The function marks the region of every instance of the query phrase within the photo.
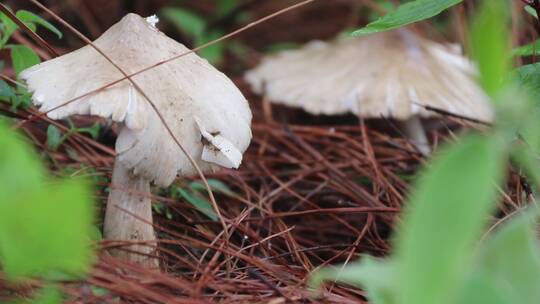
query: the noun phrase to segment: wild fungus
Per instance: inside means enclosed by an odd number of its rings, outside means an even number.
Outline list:
[[[33,102],[54,119],[60,119],[74,114],[93,115],[109,118],[121,124],[116,146],[117,153],[112,178],[112,188],[108,200],[104,224],[104,235],[106,239],[135,241],[141,244],[130,246],[130,250],[145,254],[152,254],[153,248],[147,244],[155,241],[152,219],[150,188],[151,181],[160,186],[169,186],[177,175],[188,175],[196,172],[194,167],[172,138],[156,112],[145,98],[127,79],[96,93],[56,109],[64,102],[123,78],[123,74],[89,44],[78,50],[30,68],[23,72],[22,76],[33,93]],[[247,101],[230,79],[195,54],[190,54],[176,60],[163,64],[131,78],[153,102],[174,135],[203,171],[219,167],[238,168],[251,138],[251,114]],[[186,47],[169,38],[155,28],[155,18],[145,19],[135,14],[128,14],[92,43],[129,75],[181,53],[189,52]],[[124,256],[133,261],[150,265],[156,265],[141,255],[119,251],[114,253]]]
[[[405,131],[421,153],[429,155],[430,147],[421,124],[420,117],[428,117],[435,114],[422,106],[429,106],[467,117],[487,121],[493,120],[493,111],[484,93],[474,81],[476,69],[460,52],[455,46],[440,44],[423,38],[408,30],[401,29],[362,37],[353,37],[329,43],[320,41],[315,41],[298,50],[287,51],[265,58],[260,65],[246,74],[246,79],[256,93],[263,94],[273,102],[295,107],[300,107],[306,111],[316,115],[320,114],[333,115],[351,112],[361,117],[370,118],[389,117],[405,122]]]

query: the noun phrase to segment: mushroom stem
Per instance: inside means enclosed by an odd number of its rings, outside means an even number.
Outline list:
[[[410,118],[403,122],[404,131],[406,136],[416,148],[422,155],[427,156],[431,154],[431,148],[421,121],[417,115],[415,115],[410,117]]]
[[[150,194],[150,182],[144,178],[134,175],[131,171],[124,167],[118,159],[116,158],[112,176],[111,191],[108,198],[104,223],[104,238],[108,240],[137,242],[138,244],[131,245],[122,249],[115,249],[111,250],[111,254],[148,267],[158,267],[158,259],[150,257],[155,252],[156,239],[152,225],[153,221]]]

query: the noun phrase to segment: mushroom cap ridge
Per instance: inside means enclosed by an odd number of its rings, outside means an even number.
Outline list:
[[[227,152],[208,146],[209,142],[202,139],[202,131],[220,137],[220,142],[227,141],[227,147],[233,147],[243,154],[251,139],[251,113],[246,99],[230,79],[203,59],[192,53],[132,77],[154,103],[175,136],[203,170],[211,170],[216,164],[238,167],[237,152],[230,162],[214,160],[228,158]],[[116,143],[118,158],[127,168],[161,186],[169,186],[177,174],[186,175],[195,173],[195,169],[173,140],[150,105],[127,79],[115,85],[48,113],[49,118],[58,119],[77,114],[102,116],[124,124]],[[32,67],[22,72],[21,77],[28,85],[34,103],[44,112],[54,108],[69,100],[123,78],[119,71],[91,46],[89,45],[75,51]],[[143,18],[135,14],[128,14],[93,43],[127,73],[131,74],[182,53],[189,52],[188,48],[161,33]],[[212,150],[214,155],[205,161],[202,157],[204,150]]]

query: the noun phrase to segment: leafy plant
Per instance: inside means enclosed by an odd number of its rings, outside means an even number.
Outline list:
[[[0,268],[7,279],[17,282],[23,282],[29,278],[42,280],[44,287],[36,292],[32,300],[21,300],[13,303],[61,303],[63,297],[55,282],[82,278],[87,273],[94,259],[91,240],[95,227],[93,226],[94,214],[90,190],[86,181],[82,179],[58,180],[49,177],[30,145],[12,131],[0,120],[0,210]],[[40,62],[39,56],[30,48],[24,45],[7,43],[19,26],[5,14],[0,14],[0,48],[9,50],[13,69],[17,75],[23,70]],[[30,105],[30,96],[23,84],[17,83],[13,87],[1,79],[0,84],[0,100],[11,104],[12,109]],[[21,10],[16,12],[16,17],[34,32],[39,25],[61,37],[61,33],[50,23],[31,12]],[[95,133],[94,129],[81,129],[71,128],[78,132]],[[55,137],[53,129],[48,136]]]
[[[15,16],[29,28],[35,32],[37,29],[37,25],[41,26],[46,29],[52,32],[58,36],[58,38],[62,38],[62,33],[53,25],[41,17],[30,12],[25,10],[20,10],[15,13]],[[3,13],[0,13],[0,21],[2,24],[2,33],[0,36],[0,48],[4,47],[13,34],[19,27],[16,23]]]
[[[41,62],[40,58],[33,49],[21,44],[8,44],[11,37],[20,27],[4,13],[0,13],[0,50],[5,49],[9,49],[13,68],[17,76],[23,70]],[[0,101],[6,102],[11,104],[12,110],[16,110],[19,106],[27,107],[31,104],[30,95],[24,86],[20,85],[13,87],[7,84],[4,80],[0,80]],[[62,34],[55,26],[39,16],[25,10],[19,10],[14,15],[31,30],[35,32],[38,26],[45,28],[61,38]],[[3,66],[0,69],[1,71]]]
[[[48,177],[38,158],[27,143],[2,123],[0,127],[0,180],[0,248],[0,266],[9,280],[22,281],[26,278],[41,278],[50,284],[43,291],[42,297],[49,298],[57,293],[53,283],[57,280],[76,279],[86,274],[93,260],[93,251],[90,245],[94,214],[90,192],[86,182],[79,180],[54,180]],[[58,303],[58,301],[50,301],[47,303]]]
[[[98,138],[101,128],[100,124],[98,122],[94,123],[91,127],[76,127],[71,120],[67,119],[70,127],[66,133],[62,135],[60,130],[56,126],[52,125],[52,124],[48,126],[47,131],[47,145],[49,149],[53,150],[57,150],[62,143],[70,137],[77,133],[85,133],[89,135],[94,139]]]
[[[327,268],[315,272],[312,277],[312,286],[319,286],[323,281],[331,280],[365,288],[371,301],[376,304],[467,303],[537,303],[540,296],[540,252],[535,230],[539,213],[535,207],[519,212],[486,237],[481,237],[497,199],[497,187],[503,183],[506,159],[511,158],[525,170],[538,189],[540,182],[538,158],[540,148],[540,130],[537,107],[524,92],[538,89],[538,66],[524,67],[513,73],[509,72],[508,30],[506,26],[507,10],[504,2],[486,0],[472,25],[472,52],[479,66],[481,83],[496,105],[498,116],[497,124],[485,135],[470,135],[442,149],[421,176],[411,197],[394,241],[394,253],[388,258],[380,260],[365,256],[361,261],[345,267]],[[417,0],[387,16],[393,20],[385,25],[366,30],[389,29],[389,25],[402,24],[427,16],[414,11],[417,5],[425,1]],[[452,1],[431,1],[433,6],[446,5]],[[398,18],[405,10],[415,16],[404,15]]]
[[[228,15],[238,5],[237,0],[218,0],[216,5],[217,7],[214,14],[208,18],[204,18],[193,12],[182,8],[174,7],[166,7],[161,10],[161,15],[167,20],[176,26],[179,30],[190,38],[195,46],[200,46],[223,36],[224,30],[217,28],[213,28],[208,20],[218,20]],[[223,41],[204,48],[199,51],[200,55],[208,60],[211,64],[221,64],[226,50],[242,52],[243,48],[236,43]]]
[[[200,182],[195,181],[185,185],[171,187],[170,194],[171,197],[176,198],[183,199],[194,207],[200,212],[213,221],[218,221],[218,217],[213,208],[212,204],[206,196],[206,187]],[[213,192],[224,194],[228,196],[235,196],[234,192],[225,184],[219,180],[209,179],[207,181]],[[165,215],[167,218],[172,219],[172,215],[166,206],[166,205],[158,203],[153,205],[154,210],[159,214]]]

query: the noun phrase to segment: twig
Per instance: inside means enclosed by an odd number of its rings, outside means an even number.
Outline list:
[[[474,118],[469,117],[458,114],[453,113],[445,110],[428,105],[421,104],[417,103],[414,103],[419,106],[420,106],[429,111],[431,111],[444,116],[447,116],[463,120],[470,122],[479,124],[487,126],[492,126],[492,123],[481,120]]]

